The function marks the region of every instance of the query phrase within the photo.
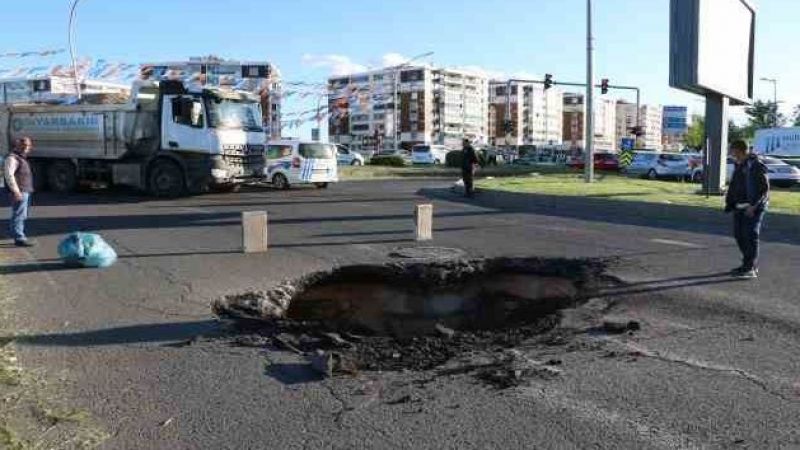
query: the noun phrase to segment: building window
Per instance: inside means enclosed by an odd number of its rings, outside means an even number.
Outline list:
[[[354,125],[350,128],[352,128],[352,131],[368,131],[369,129],[369,124],[357,124],[359,125]]]

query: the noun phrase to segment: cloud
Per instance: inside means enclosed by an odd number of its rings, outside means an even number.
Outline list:
[[[329,69],[331,75],[338,76],[348,75],[354,73],[366,71],[368,67],[357,63],[347,56],[336,54],[316,55],[310,54],[305,54],[302,58],[304,64],[314,68],[324,68]]]
[[[382,67],[386,67],[397,66],[403,64],[409,60],[410,58],[398,53],[388,53],[383,55],[382,60]]]

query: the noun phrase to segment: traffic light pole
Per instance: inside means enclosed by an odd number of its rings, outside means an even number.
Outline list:
[[[593,43],[592,24],[592,4],[591,0],[587,0],[587,63],[585,109],[584,117],[585,119],[584,139],[585,145],[585,183],[594,183],[594,109],[593,105],[594,101]]]
[[[640,88],[634,86],[618,85],[608,85],[608,90],[622,90],[635,91],[636,95],[637,115],[636,121],[638,126],[640,124],[639,120],[640,100],[641,97],[640,92]],[[551,83],[555,86],[586,87],[588,83],[560,82],[554,81]],[[537,84],[544,84],[544,81],[540,80],[511,79],[510,82],[518,83]],[[600,88],[603,86],[597,83],[594,88]]]

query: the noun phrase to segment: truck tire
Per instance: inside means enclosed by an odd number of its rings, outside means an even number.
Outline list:
[[[34,190],[37,192],[43,192],[48,190],[48,181],[47,166],[45,162],[41,161],[31,161],[31,167],[33,178]]]
[[[282,190],[287,190],[290,186],[287,179],[285,175],[278,173],[273,176],[272,180],[272,184],[274,188]]]
[[[76,168],[72,162],[65,160],[60,160],[50,163],[47,169],[47,181],[49,186],[52,191],[60,193],[71,192],[75,190],[78,182]]]
[[[185,177],[182,169],[175,162],[165,159],[158,159],[151,165],[148,176],[148,185],[149,193],[155,197],[170,198],[179,197],[185,195],[186,189]]]

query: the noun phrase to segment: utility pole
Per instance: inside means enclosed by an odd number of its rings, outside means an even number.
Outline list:
[[[73,78],[76,94],[79,101],[82,99],[79,77],[77,70],[77,64],[74,37],[75,32],[74,31],[75,18],[76,8],[80,0],[73,0],[70,10],[68,26],[68,40],[73,72]]]
[[[585,183],[594,183],[594,137],[593,96],[594,92],[593,69],[593,46],[592,23],[592,0],[587,0],[587,69],[585,113],[585,140]]]

